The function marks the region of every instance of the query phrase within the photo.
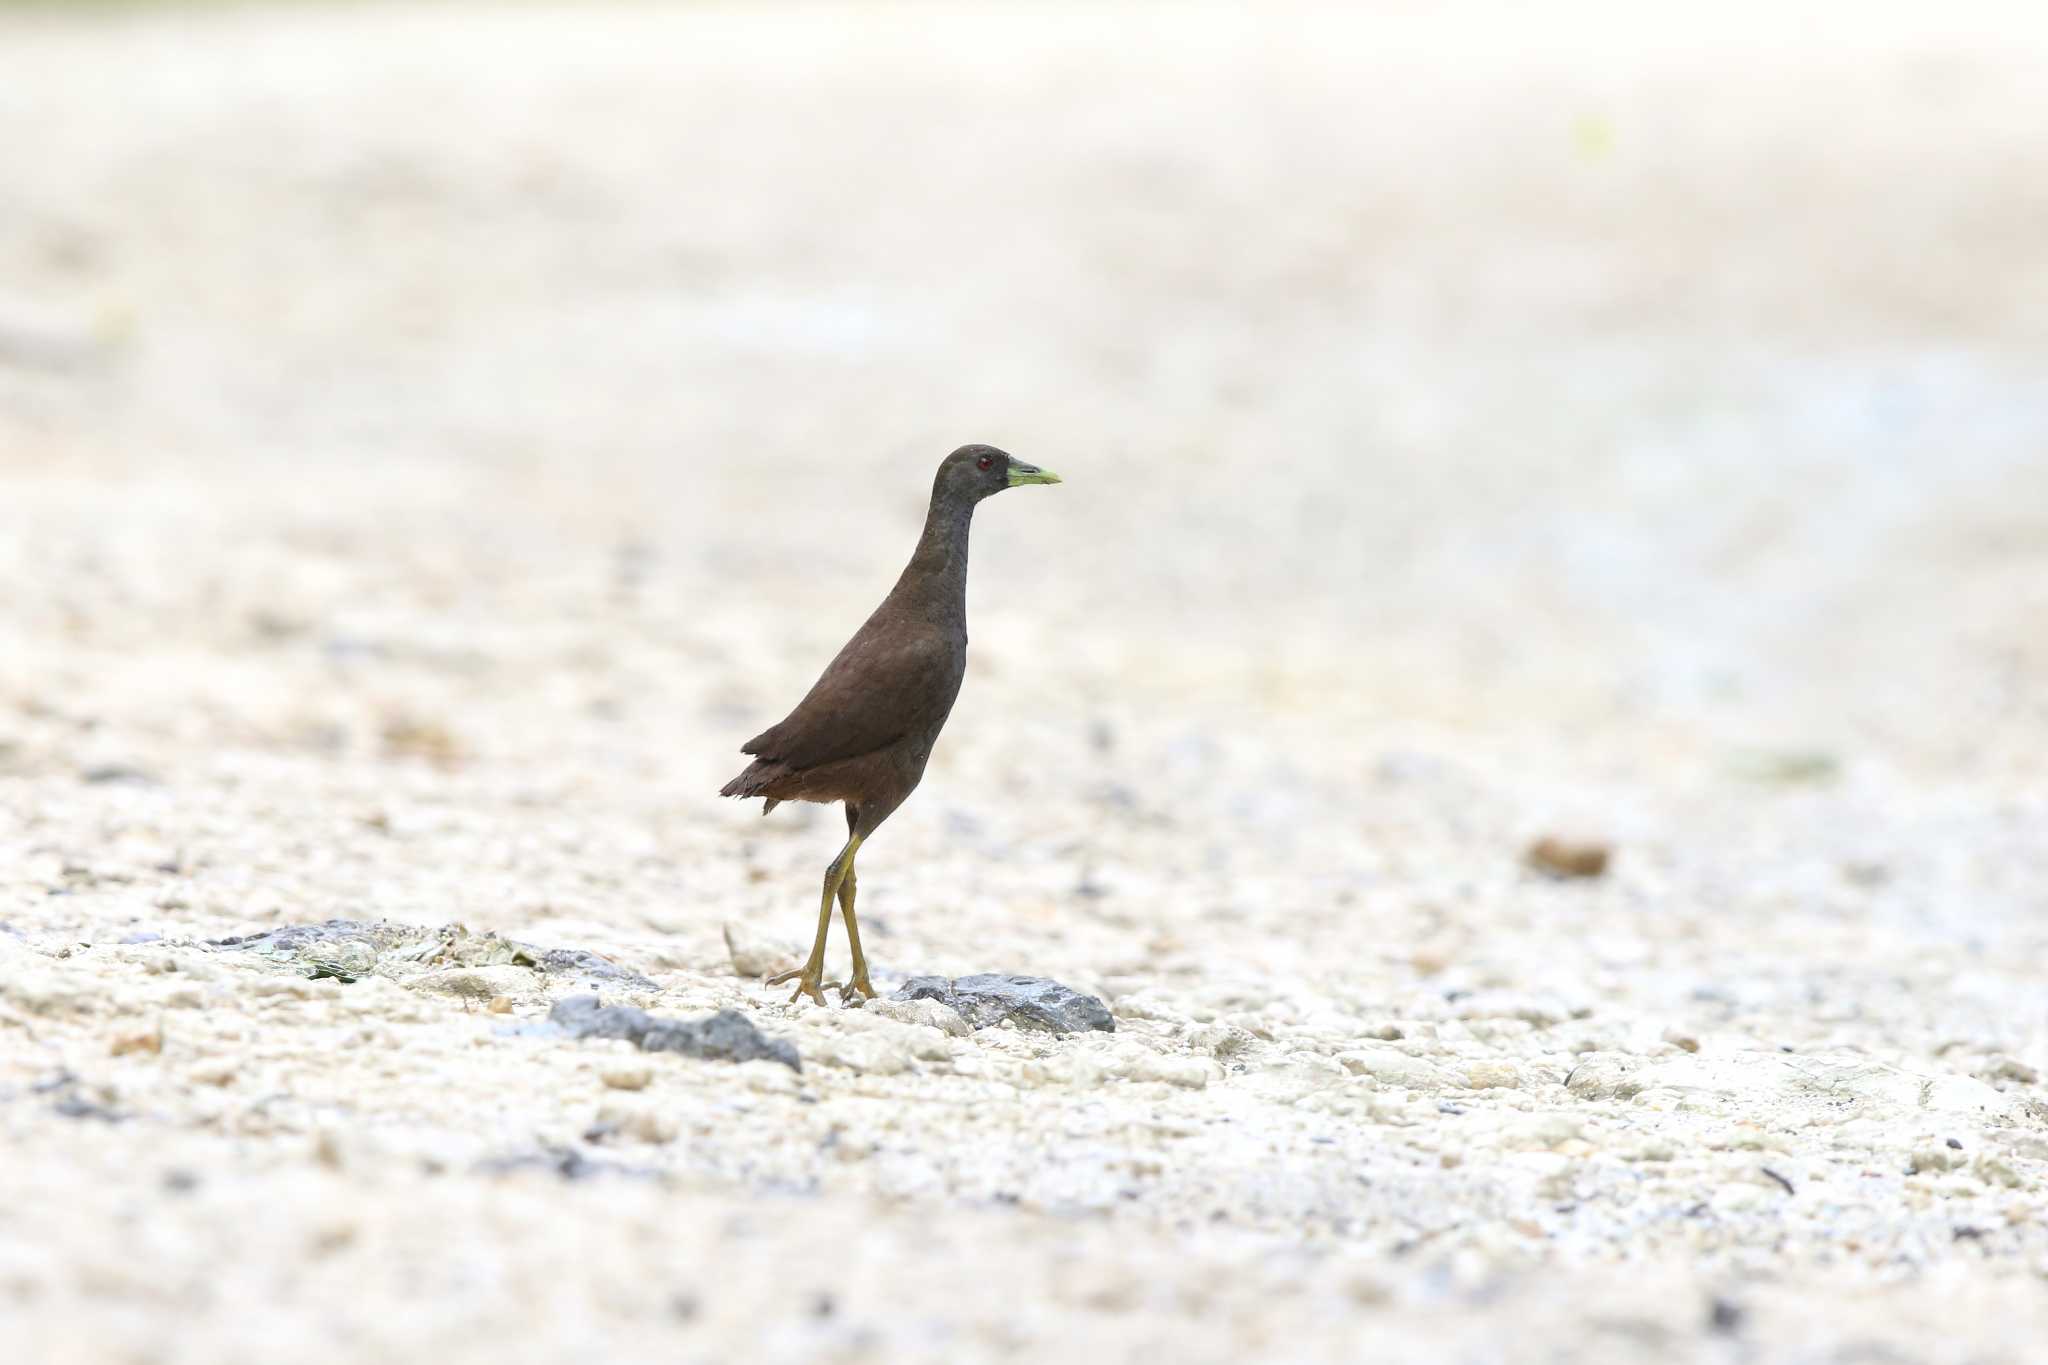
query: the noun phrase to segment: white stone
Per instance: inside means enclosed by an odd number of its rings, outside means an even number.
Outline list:
[[[860,1012],[906,1024],[935,1029],[949,1037],[964,1038],[971,1036],[972,1029],[958,1011],[943,1002],[929,999],[900,1001],[884,997],[865,1001]]]
[[[1411,1089],[1428,1091],[1441,1088],[1444,1080],[1440,1071],[1428,1062],[1391,1047],[1378,1046],[1345,1052],[1337,1060],[1354,1074],[1371,1076],[1382,1084],[1404,1086]]]
[[[724,923],[723,936],[733,970],[740,976],[756,979],[777,975],[800,965],[803,960],[803,952],[786,939],[764,931],[750,922],[734,920]]]

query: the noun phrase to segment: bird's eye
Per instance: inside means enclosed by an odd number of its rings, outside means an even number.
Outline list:
[[[993,465],[993,457],[984,455],[977,462],[977,467],[982,471],[987,471],[991,469]]]

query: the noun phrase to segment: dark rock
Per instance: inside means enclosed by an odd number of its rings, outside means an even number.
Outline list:
[[[793,1044],[763,1035],[745,1015],[727,1009],[697,1020],[664,1019],[634,1007],[604,1006],[596,996],[576,996],[558,1001],[549,1014],[549,1023],[569,1038],[622,1038],[649,1052],[675,1052],[694,1057],[737,1062],[762,1059],[776,1061],[801,1072],[800,1058]]]
[[[931,999],[952,1007],[976,1030],[995,1026],[1008,1018],[1019,1028],[1063,1034],[1084,1031],[1115,1032],[1115,1019],[1104,1002],[1047,978],[986,973],[952,979],[936,976],[912,977],[892,998],[901,1001]]]

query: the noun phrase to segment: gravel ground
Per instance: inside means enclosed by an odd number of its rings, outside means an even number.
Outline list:
[[[0,1315],[21,1361],[832,1360],[2026,1361],[2048,1331],[2048,521],[2048,26],[2025,8],[1734,5],[1676,26],[1630,8],[1042,9],[586,6],[0,10]],[[1114,1033],[971,1029],[931,1005],[816,1011],[755,980],[802,947],[837,812],[743,807],[711,796],[894,578],[940,455],[987,439],[1067,477],[982,509],[969,684],[923,788],[862,857],[865,935],[885,989],[922,973],[1031,972],[1101,996]],[[551,1030],[555,1003],[586,994],[674,1019],[735,1009],[802,1062],[705,1060]],[[1524,861],[1542,835],[1610,847],[1603,876],[1554,879]],[[333,919],[364,926],[316,953],[216,941]]]

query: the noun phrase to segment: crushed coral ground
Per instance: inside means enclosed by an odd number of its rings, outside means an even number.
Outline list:
[[[0,12],[0,405],[0,1322],[21,1361],[826,1360],[2024,1361],[2048,1338],[2048,636],[2048,273],[2040,20],[1861,5],[1805,30],[1738,3],[1671,33],[1633,7],[1266,14],[1112,7],[1038,15],[630,5]],[[973,1031],[936,1007],[817,1011],[756,983],[807,936],[838,813],[753,810],[711,795],[880,596],[908,554],[938,455],[987,439],[1067,478],[979,518],[968,686],[923,788],[862,855],[863,932],[885,989],[921,974],[1034,973],[1103,998],[1116,1032]],[[548,1032],[555,1002],[585,994],[675,1020],[735,1009],[802,1061],[715,1061]],[[212,942],[335,919],[388,926],[326,961]],[[1599,876],[1549,876],[1524,860],[1542,837],[1612,849]]]

